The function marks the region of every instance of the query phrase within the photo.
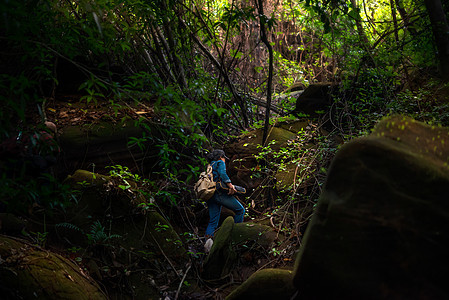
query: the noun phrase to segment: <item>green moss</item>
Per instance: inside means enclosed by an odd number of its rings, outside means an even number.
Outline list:
[[[8,291],[12,293],[11,295],[1,295],[7,298],[14,296],[29,299],[107,299],[105,295],[94,281],[82,272],[80,268],[65,258],[57,254],[37,248],[26,243],[15,240],[5,236],[0,236],[0,253],[5,262],[0,265],[0,280],[4,286],[8,286]]]
[[[233,300],[242,299],[246,300],[251,299],[265,299],[269,300],[273,299],[286,300],[291,298],[295,291],[295,289],[292,282],[293,272],[289,270],[277,269],[264,269],[253,274],[241,285],[232,292],[225,300]]]
[[[65,183],[69,183],[72,187],[76,188],[80,188],[83,186],[87,187],[92,186],[101,186],[106,183],[110,180],[109,176],[102,175],[85,170],[76,170],[74,174],[67,177]]]
[[[337,294],[346,299],[413,298],[416,294],[425,295],[430,299],[447,294],[447,286],[441,280],[447,272],[446,242],[449,236],[445,226],[448,222],[449,175],[446,160],[449,153],[448,143],[441,144],[437,137],[446,136],[448,129],[434,127],[402,117],[394,117],[396,124],[408,122],[405,130],[393,129],[390,135],[387,130],[392,118],[380,122],[370,136],[354,140],[344,145],[334,158],[314,215],[307,228],[300,251],[296,260],[294,282],[304,298],[330,299]],[[380,132],[387,132],[386,137],[377,137]],[[324,282],[328,289],[321,289]]]
[[[232,217],[227,217],[216,234],[214,239],[214,243],[209,254],[206,259],[204,264],[204,268],[202,276],[207,279],[217,279],[227,275],[231,270],[236,260],[237,256],[234,250],[232,249],[231,238],[232,231],[234,227],[234,221]]]
[[[265,225],[250,223],[239,223],[235,224],[231,235],[233,243],[238,244],[243,243],[247,241],[255,242],[259,244],[264,247],[269,247],[273,242],[276,238],[277,233],[273,231],[271,227]]]
[[[374,129],[371,136],[378,136],[379,134],[383,137],[399,142],[409,148],[409,150],[418,153],[423,152],[429,154],[428,158],[436,161],[443,159],[449,155],[449,144],[446,138],[449,133],[449,128],[430,126],[424,123],[412,119],[408,117],[400,116],[392,116],[385,119],[378,123]],[[397,129],[390,126],[393,123],[398,125]]]

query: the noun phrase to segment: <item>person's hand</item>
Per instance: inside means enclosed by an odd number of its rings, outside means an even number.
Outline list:
[[[237,192],[233,184],[231,183],[228,184],[229,189],[228,194],[231,195],[235,194]]]

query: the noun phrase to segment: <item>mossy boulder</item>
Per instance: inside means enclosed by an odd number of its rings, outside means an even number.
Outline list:
[[[231,241],[231,237],[232,231],[234,227],[234,221],[232,217],[228,217],[222,224],[220,228],[217,232],[214,239],[214,243],[205,261],[202,276],[207,279],[218,279],[227,275],[228,275],[237,257],[235,251],[233,251]]]
[[[83,170],[77,170],[74,174],[68,177],[65,182],[80,191],[78,202],[66,210],[65,216],[68,221],[55,222],[47,217],[47,228],[54,227],[59,241],[67,241],[66,247],[76,246],[87,250],[82,258],[87,264],[87,268],[107,287],[109,295],[123,295],[123,286],[115,283],[111,284],[115,279],[111,272],[117,272],[126,276],[126,294],[149,299],[158,299],[162,296],[155,280],[161,276],[160,269],[166,270],[166,277],[175,276],[188,258],[187,252],[180,237],[168,220],[161,215],[139,191],[136,183],[128,181],[130,187],[123,189],[118,186],[123,184],[117,177],[98,174]],[[143,202],[144,208],[139,206]]]
[[[276,186],[277,190],[285,190],[292,186],[292,185],[296,183],[297,185],[296,179],[300,173],[301,169],[296,163],[289,163],[284,166],[284,167],[279,169],[276,173],[275,176],[276,182]]]
[[[254,299],[266,300],[277,299],[290,299],[295,292],[295,289],[293,285],[293,273],[291,270],[277,269],[264,269],[259,271],[258,271],[252,275],[241,285],[225,298],[228,300],[236,300],[243,299],[241,300]]]
[[[448,167],[449,157],[449,128],[438,126],[430,126],[405,116],[395,116],[384,120],[377,125],[370,136],[385,138],[396,142],[401,145],[409,147],[411,151],[418,155],[425,160],[432,160],[435,164],[439,165],[443,164],[443,166]]]
[[[252,247],[243,247],[249,243],[259,246],[266,250],[270,248],[277,237],[277,233],[275,232],[268,226],[250,223],[241,223],[235,224],[232,217],[227,217],[216,234],[214,239],[214,243],[208,256],[205,261],[202,277],[209,279],[218,279],[230,274],[239,259],[246,250]]]
[[[184,259],[187,259],[187,253],[179,236],[168,221],[155,211],[149,211],[145,214],[130,216],[123,220],[123,222],[118,222],[113,224],[114,232],[118,234],[122,237],[121,244],[126,249],[138,249],[150,254],[149,258],[153,259],[162,255],[174,262],[182,263]]]
[[[228,168],[228,172],[233,183],[243,186],[250,190],[259,186],[261,182],[261,179],[253,176],[254,172],[253,170],[257,167],[258,163],[255,157],[261,150],[263,129],[256,129],[239,137],[238,141],[228,144],[224,150],[231,159]],[[306,121],[291,121],[289,122],[282,122],[273,127],[271,127],[268,134],[267,143],[274,142],[271,146],[272,151],[276,152],[287,145],[288,142],[296,139],[298,132],[306,128],[309,123]],[[268,155],[266,159],[270,158]]]
[[[331,104],[331,91],[337,87],[333,83],[326,82],[311,84],[297,97],[296,106],[294,112],[297,113],[303,113],[307,114],[311,116],[318,116],[320,111],[327,111]]]
[[[329,170],[327,180],[315,213],[308,227],[296,261],[294,283],[299,292],[296,299],[445,299],[449,297],[449,287],[445,279],[448,275],[449,258],[447,254],[447,246],[449,239],[449,171],[448,167],[449,149],[449,132],[447,128],[429,126],[405,117],[397,116],[383,120],[378,124],[371,135],[354,140],[342,147],[335,157]]]
[[[243,223],[239,223],[235,224],[231,233],[232,242],[237,245],[250,241],[254,242],[265,248],[269,248],[277,238],[278,234],[270,227],[265,225],[247,222]]]
[[[77,212],[77,216],[84,218],[89,214],[91,217],[104,216],[106,212],[113,215],[128,214],[132,212],[137,204],[145,201],[141,198],[141,194],[136,191],[137,183],[127,179],[126,183],[121,179],[84,170],[76,170],[73,174],[68,176],[64,182],[69,185],[74,189],[80,191],[80,196],[76,207],[84,209],[82,214]],[[128,184],[129,188],[122,188]]]
[[[74,187],[82,188],[83,187],[101,187],[106,184],[111,180],[110,176],[100,174],[91,172],[86,170],[78,169],[73,174],[68,176],[66,179],[66,183],[70,184]]]
[[[83,272],[81,268],[69,260],[57,254],[31,245],[23,241],[0,235],[0,289],[2,299],[102,299],[108,299],[106,295],[95,282]]]
[[[76,226],[88,232],[92,225],[93,221],[98,220],[107,222],[112,230],[111,234],[116,234],[120,235],[122,243],[130,248],[141,249],[158,254],[164,253],[166,256],[174,258],[185,257],[186,252],[181,242],[180,238],[168,221],[157,212],[153,210],[149,210],[144,213],[138,209],[138,204],[146,201],[144,198],[136,189],[138,184],[128,180],[130,188],[123,190],[117,186],[121,183],[112,177],[90,172],[85,170],[78,170],[72,175],[67,177],[65,182],[81,191],[81,196],[77,205],[67,212]],[[66,238],[70,239],[69,235]]]
[[[130,119],[129,121],[114,123],[105,121],[98,123],[82,126],[68,126],[61,129],[59,140],[62,150],[61,168],[66,169],[70,173],[78,169],[91,169],[100,170],[107,166],[119,164],[126,165],[132,170],[137,169],[143,172],[147,172],[153,165],[156,154],[154,146],[148,143],[145,144],[145,149],[143,150],[136,145],[129,145],[130,137],[140,138],[144,135],[144,131],[140,126],[136,126],[136,121]]]

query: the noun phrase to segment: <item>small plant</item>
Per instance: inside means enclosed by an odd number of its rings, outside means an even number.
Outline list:
[[[157,206],[155,203],[151,203],[143,202],[137,205],[137,206],[142,209],[143,212],[146,212],[153,208]]]
[[[87,234],[87,237],[91,245],[101,244],[105,244],[111,240],[114,239],[121,238],[121,236],[116,234],[110,235],[112,234],[107,234],[105,231],[105,227],[103,226],[99,220],[98,220],[93,223],[91,227],[90,233]]]
[[[127,190],[131,188],[131,185],[129,181],[139,182],[142,180],[140,176],[138,174],[134,174],[130,171],[128,167],[119,165],[114,165],[116,166],[107,166],[107,168],[110,168],[109,174],[111,177],[120,179],[124,184],[119,184],[118,187],[123,190]]]
[[[78,186],[79,185],[83,188],[85,188],[89,186],[91,184],[89,183],[84,180],[85,181],[77,182]]]
[[[128,167],[120,165],[117,165],[113,166],[108,166],[106,167],[111,169],[109,173],[110,176],[114,177],[118,177],[122,179],[127,179],[132,180],[136,182],[140,182],[141,181],[141,177],[137,174],[133,174],[129,169]]]
[[[57,228],[64,228],[69,229],[75,231],[83,232],[82,229],[81,229],[77,226],[71,223],[63,222],[64,223],[59,223],[54,226]]]
[[[68,248],[66,250],[67,252],[75,254],[76,253],[80,251],[81,250],[83,249],[80,247],[74,247],[76,246]]]
[[[42,246],[40,247],[45,247],[45,246],[47,239],[48,232],[31,232],[32,236],[32,237],[37,245]]]
[[[284,251],[278,249],[277,250],[274,246],[270,251],[271,254],[276,257],[277,256],[283,255],[282,254]]]
[[[106,87],[104,83],[92,74],[91,73],[91,77],[79,87],[79,91],[84,90],[86,93],[86,95],[82,96],[80,100],[81,101],[86,101],[87,105],[91,102],[93,102],[96,106],[98,103],[98,99],[101,98],[105,98],[105,96],[99,91],[102,89],[106,89]]]
[[[160,223],[159,221],[156,225],[155,230],[158,232],[163,232],[169,229],[169,226],[165,224],[160,224]]]

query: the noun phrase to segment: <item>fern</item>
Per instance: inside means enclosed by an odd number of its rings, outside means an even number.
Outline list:
[[[106,234],[105,229],[105,228],[101,223],[101,222],[97,220],[92,224],[90,233],[87,236],[91,244],[103,244],[112,239],[117,238],[121,238],[121,236],[117,234],[110,235]]]
[[[76,231],[83,232],[83,230],[75,225],[71,223],[63,222],[64,223],[59,223],[54,226],[57,228],[63,228],[72,230]]]

